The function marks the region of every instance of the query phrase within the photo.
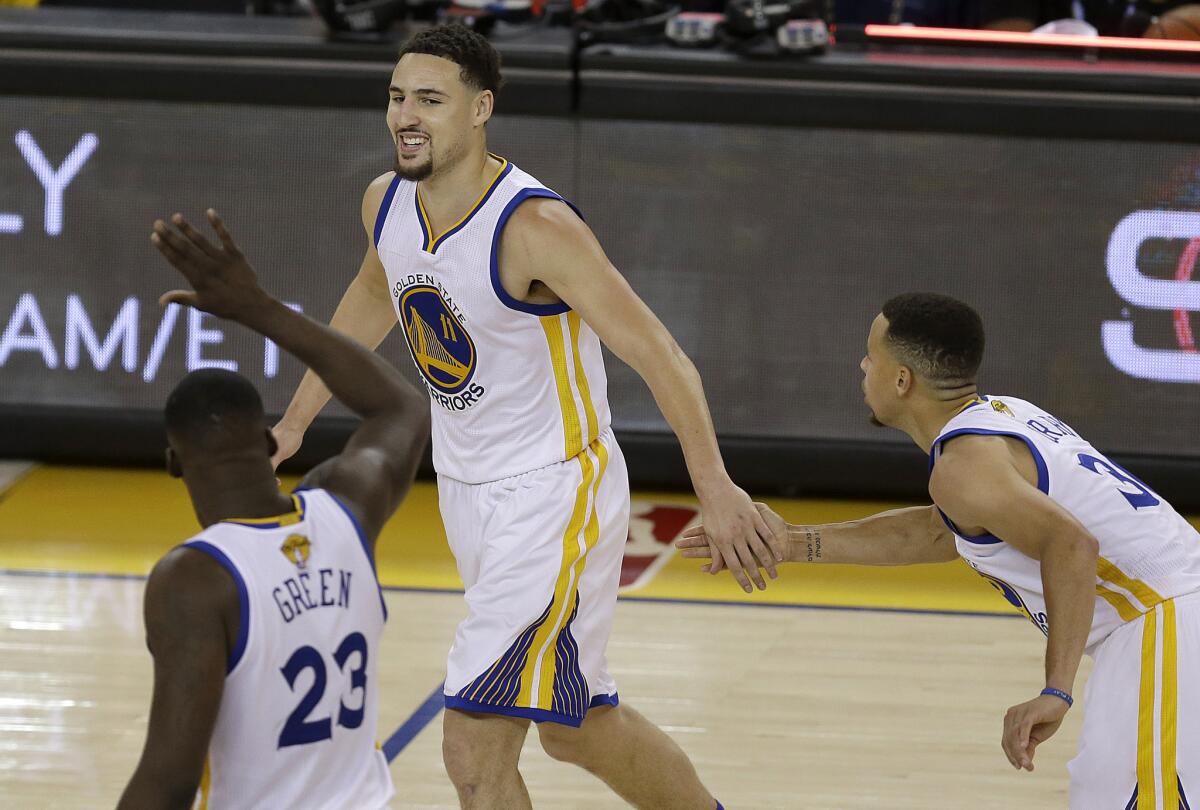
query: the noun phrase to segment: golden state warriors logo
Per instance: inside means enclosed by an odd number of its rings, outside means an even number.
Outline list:
[[[284,556],[301,570],[305,569],[311,552],[311,545],[309,539],[302,535],[294,534],[288,536],[280,548]]]
[[[423,376],[434,391],[449,395],[457,394],[468,386],[476,367],[476,350],[473,341],[441,296],[436,288],[422,285],[410,287],[400,296],[398,308],[407,341],[414,360]]]

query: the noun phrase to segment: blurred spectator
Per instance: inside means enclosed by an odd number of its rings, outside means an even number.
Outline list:
[[[214,12],[221,13],[244,13],[257,4],[252,0],[0,0],[0,6],[49,7],[79,7],[105,9]]]
[[[1104,36],[1141,36],[1182,39],[1200,39],[1200,28],[1196,25],[1200,17],[1200,4],[1192,0],[980,0],[981,27],[999,30],[1029,31],[1050,21],[1067,18],[1086,20]]]

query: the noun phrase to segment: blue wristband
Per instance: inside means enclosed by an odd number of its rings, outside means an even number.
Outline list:
[[[1073,699],[1071,695],[1064,691],[1051,687],[1047,687],[1041,691],[1040,695],[1047,695],[1057,697],[1066,702],[1069,707],[1073,706]]]

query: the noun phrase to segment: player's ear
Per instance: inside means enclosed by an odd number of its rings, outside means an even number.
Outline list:
[[[896,387],[897,395],[904,396],[912,389],[914,381],[914,376],[912,370],[906,366],[902,365],[897,367]]]
[[[492,114],[494,106],[494,96],[491,90],[483,90],[476,97],[474,110],[475,122],[477,126],[481,126],[487,123]]]
[[[266,428],[265,432],[267,441],[268,453],[270,457],[274,457],[278,450],[278,444],[273,432],[270,428]]]
[[[183,471],[177,455],[172,447],[167,447],[165,453],[166,468],[169,475],[174,478],[183,478]]]

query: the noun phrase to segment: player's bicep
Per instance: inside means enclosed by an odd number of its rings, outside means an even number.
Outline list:
[[[203,552],[182,548],[173,551],[156,567],[147,583],[144,609],[148,644],[154,663],[154,683],[146,745],[139,769],[172,783],[190,785],[199,782],[220,704],[230,649],[223,612],[225,600],[239,598],[231,577]]]
[[[637,371],[665,350],[674,350],[676,346],[667,329],[610,261],[589,227],[562,203],[538,200],[527,203],[518,210],[509,226],[518,244],[509,254],[524,265],[520,275],[542,282],[587,322],[606,346]]]

